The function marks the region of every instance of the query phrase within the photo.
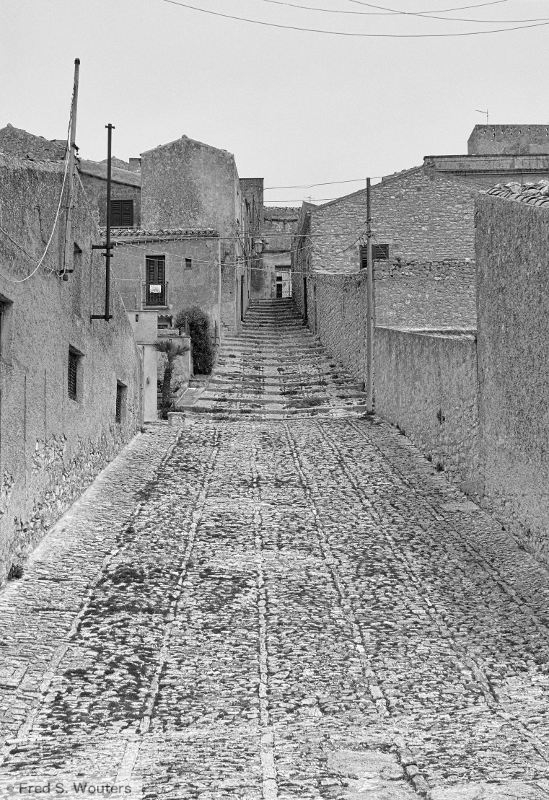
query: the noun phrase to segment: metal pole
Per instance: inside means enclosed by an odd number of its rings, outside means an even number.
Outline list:
[[[75,142],[76,134],[80,60],[77,58],[74,62],[74,75],[73,94],[71,108],[70,135],[69,140],[68,187],[67,195],[65,237],[63,259],[63,268],[62,273],[66,281],[67,264],[71,265],[71,248],[73,253],[74,244],[72,241],[72,210],[74,186],[74,171],[76,151],[77,149]]]
[[[367,216],[366,225],[367,247],[367,317],[366,322],[367,334],[366,338],[367,356],[367,384],[366,388],[367,398],[367,412],[373,412],[374,404],[373,388],[374,354],[374,345],[373,341],[374,329],[374,302],[373,279],[373,257],[371,219],[371,183],[370,178],[367,178]]]
[[[106,225],[106,250],[105,254],[106,264],[105,310],[104,318],[107,322],[110,318],[110,267],[112,245],[111,244],[111,194],[112,172],[112,131],[115,127],[109,123],[106,127],[108,131],[107,175],[107,202]]]

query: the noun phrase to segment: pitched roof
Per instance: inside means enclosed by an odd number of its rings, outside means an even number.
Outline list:
[[[114,244],[168,241],[215,238],[219,237],[219,233],[213,229],[164,229],[148,230],[132,228],[111,228],[111,238]],[[104,234],[106,230],[103,226],[100,230]]]
[[[112,170],[112,180],[117,183],[128,184],[137,187],[141,187],[141,173],[127,169],[122,169],[113,165]],[[79,172],[106,180],[107,178],[107,166],[106,162],[98,162],[81,159],[79,163]]]
[[[48,140],[41,136],[37,136],[22,129],[19,129],[8,123],[4,128],[0,129],[0,151],[8,155],[40,161],[57,161],[66,159],[67,142],[63,140]]]
[[[486,192],[486,194],[499,197],[505,199],[519,201],[530,205],[541,206],[549,205],[549,180],[543,179],[537,182],[521,184],[517,182],[512,182],[505,184],[498,184],[494,187]]]

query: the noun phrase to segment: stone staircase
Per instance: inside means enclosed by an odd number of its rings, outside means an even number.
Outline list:
[[[366,410],[362,385],[353,380],[346,371],[330,359],[316,338],[304,325],[291,299],[255,301],[250,305],[239,336],[227,336],[223,339],[214,371],[207,381],[191,382],[189,405],[183,407],[187,414],[199,414],[221,419],[238,418],[244,415],[252,419],[285,419],[297,417],[323,416],[338,417],[354,414],[363,414]]]

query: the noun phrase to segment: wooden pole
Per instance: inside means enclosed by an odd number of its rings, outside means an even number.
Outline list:
[[[370,178],[367,178],[367,216],[366,225],[367,247],[367,322],[366,326],[367,332],[366,340],[367,354],[367,384],[366,388],[367,398],[367,412],[373,412],[374,406],[374,383],[373,379],[374,365],[374,344],[373,340],[374,332],[374,298],[373,275],[373,257],[371,219],[371,183]]]
[[[69,147],[68,184],[66,211],[66,223],[62,273],[64,280],[68,280],[67,271],[72,270],[72,263],[74,251],[74,245],[72,233],[72,211],[75,179],[74,178],[76,153],[77,147],[75,141],[76,137],[77,115],[79,80],[80,61],[77,57],[74,62],[74,79],[70,126]]]

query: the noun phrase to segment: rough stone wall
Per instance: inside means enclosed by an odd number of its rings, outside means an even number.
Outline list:
[[[310,327],[319,335],[320,339],[334,357],[341,361],[359,382],[365,382],[367,374],[366,361],[366,275],[362,273],[348,276],[316,274],[309,290]]]
[[[476,270],[474,262],[461,260],[440,262],[390,263],[377,262],[375,272],[376,323],[382,326],[398,326],[439,328],[476,327]]]
[[[476,185],[462,179],[452,180],[418,167],[391,177],[372,187],[372,227],[375,244],[389,244],[391,261],[399,257],[405,261],[441,261],[447,259],[474,258],[474,198],[477,192]],[[365,243],[366,211],[366,190],[361,190],[345,198],[319,207],[311,213],[312,269],[347,272],[356,271],[360,266],[359,245]]]
[[[518,125],[476,125],[473,130],[468,140],[468,153],[477,155],[488,154],[549,154],[549,125]]]
[[[147,256],[165,256],[168,308],[160,313],[177,315],[180,310],[191,305],[198,305],[211,317],[212,331],[219,328],[221,319],[220,290],[219,240],[215,237],[168,241],[152,241],[148,243],[130,244],[118,244],[113,251],[112,268],[122,298],[127,311],[139,311],[146,308],[144,300],[145,265]],[[185,258],[191,258],[192,269],[186,269]]]
[[[478,336],[480,399],[481,452],[486,478],[486,496],[503,520],[512,523],[526,545],[547,561],[549,557],[549,410],[549,271],[547,265],[549,238],[549,214],[545,209],[495,197],[483,196],[477,200]]]
[[[102,226],[106,225],[107,193],[107,186],[106,177],[102,177],[98,175],[93,175],[88,172],[80,171],[81,180],[92,207],[97,210],[99,217],[99,224]],[[141,189],[138,183],[124,183],[122,178],[114,177],[112,182],[111,193],[112,200],[133,200],[134,216],[134,227],[139,227],[141,224]],[[114,174],[119,171],[113,170]]]
[[[0,152],[10,156],[25,158],[30,158],[41,161],[51,161],[64,160],[68,143],[64,140],[48,140],[43,137],[29,133],[8,123],[4,128],[0,129]]]
[[[261,269],[252,275],[252,299],[267,299],[276,297],[276,266],[283,266],[290,267],[292,262],[292,240],[297,228],[299,216],[299,209],[288,207],[265,207],[263,213],[263,222],[261,230],[261,237],[264,242],[264,247],[261,262]]]
[[[476,341],[474,333],[401,330],[378,326],[375,332],[375,409],[378,414],[399,427],[439,469],[443,470],[469,494],[477,499],[481,498],[483,486],[480,475],[479,450]]]
[[[242,217],[242,194],[234,156],[227,152],[193,140],[184,136],[177,140],[142,154],[141,165],[142,187],[142,226],[148,230],[182,228],[212,228],[219,232],[222,244],[222,285],[221,320],[225,329],[232,331],[238,329],[240,316],[240,278],[244,276],[244,311],[248,301],[248,275],[243,258],[244,252],[238,234],[242,233],[244,221]]]
[[[81,186],[77,181],[72,237],[82,252],[71,260],[74,270],[65,282],[56,274],[62,265],[65,225],[62,217],[43,266],[27,281],[16,283],[29,276],[49,237],[62,184],[62,166],[0,157],[0,218],[2,226],[19,245],[0,233],[1,366],[0,373],[0,581],[4,580],[11,564],[21,561],[44,533],[138,429],[140,422],[140,362],[129,323],[117,291],[112,292],[112,321],[90,321],[90,314],[103,312],[105,284],[104,259],[90,246],[99,241],[96,222]],[[67,396],[69,346],[80,352],[78,376],[78,400]],[[117,380],[126,385],[122,422],[115,422]]]

